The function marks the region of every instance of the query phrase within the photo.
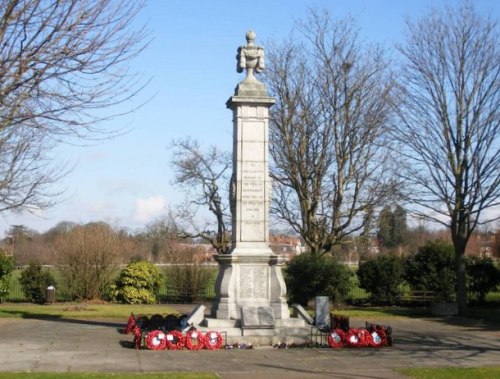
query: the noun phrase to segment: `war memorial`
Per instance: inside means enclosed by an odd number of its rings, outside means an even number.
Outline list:
[[[203,326],[227,330],[229,340],[244,340],[248,342],[269,344],[277,340],[297,339],[302,340],[311,332],[302,318],[291,318],[286,298],[286,288],[281,269],[285,260],[273,252],[269,246],[269,205],[271,193],[271,183],[268,173],[268,136],[269,108],[275,103],[275,99],[269,96],[265,85],[257,79],[255,75],[265,69],[264,49],[255,44],[256,35],[252,30],[246,33],[247,44],[238,48],[237,57],[237,72],[245,72],[246,76],[235,88],[234,95],[230,97],[226,104],[233,114],[233,173],[231,183],[232,247],[229,254],[218,254],[215,258],[219,265],[219,272],[216,284],[216,299],[211,311],[211,317],[204,319]]]

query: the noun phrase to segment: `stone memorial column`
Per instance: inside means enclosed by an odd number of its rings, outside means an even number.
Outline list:
[[[286,301],[286,289],[281,270],[285,260],[273,253],[269,246],[269,207],[271,184],[268,173],[268,135],[269,109],[276,101],[268,95],[265,85],[256,79],[254,75],[264,69],[264,49],[254,44],[255,34],[252,30],[246,34],[247,45],[239,48],[237,58],[237,72],[246,71],[246,78],[236,86],[234,95],[225,103],[233,113],[233,173],[231,186],[232,234],[232,248],[230,254],[218,254],[215,259],[219,264],[219,273],[216,284],[216,292],[217,298],[212,309],[212,315],[218,319],[241,319],[242,308],[271,308],[275,319],[289,319],[289,313]]]

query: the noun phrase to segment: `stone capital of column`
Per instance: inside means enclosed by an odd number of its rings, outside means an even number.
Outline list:
[[[226,103],[227,108],[232,109],[239,105],[257,105],[271,107],[277,101],[273,97],[265,96],[256,97],[246,96],[231,96]]]

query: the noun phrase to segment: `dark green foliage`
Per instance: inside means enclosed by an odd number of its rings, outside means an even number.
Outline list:
[[[496,267],[490,258],[469,257],[466,261],[467,285],[468,292],[474,296],[479,303],[484,303],[487,294],[495,289],[500,282],[500,270]]]
[[[112,291],[112,298],[120,302],[129,304],[154,303],[157,301],[157,296],[163,281],[163,279],[157,267],[153,264],[146,261],[134,261],[127,265],[120,273],[119,277],[113,286]]]
[[[0,251],[0,279],[8,275],[12,272],[14,265],[14,261],[13,257],[9,256],[7,256],[1,249]]]
[[[403,258],[390,254],[378,255],[360,264],[357,273],[359,281],[359,286],[369,292],[374,303],[394,303],[400,295],[400,286],[404,279],[404,273],[405,261]]]
[[[347,295],[350,288],[350,278],[353,274],[349,268],[342,264],[335,258],[329,255],[309,254],[302,254],[293,258],[289,263],[285,271],[285,279],[290,303],[297,303],[306,306],[309,300],[317,296],[327,296],[334,302],[339,302]]]
[[[46,290],[50,285],[57,287],[55,279],[49,271],[44,270],[39,263],[31,263],[28,267],[22,271],[19,281],[22,287],[26,300],[32,302],[42,304],[46,301]]]
[[[382,246],[388,248],[393,248],[398,246],[404,244],[408,236],[406,211],[400,206],[396,205],[394,212],[389,206],[385,206],[380,213],[378,221],[378,229],[377,236]]]
[[[456,282],[454,247],[449,243],[441,240],[431,241],[421,247],[415,255],[407,260],[405,270],[405,278],[413,290],[421,290],[434,291],[439,298],[444,301],[449,301],[453,300]]]
[[[393,214],[389,206],[385,206],[380,212],[378,220],[378,224],[377,237],[383,247],[389,247],[392,243],[392,228]]]
[[[9,292],[10,288],[10,274],[14,266],[14,260],[12,257],[8,256],[2,251],[0,249],[0,302],[3,302]]]
[[[408,237],[407,214],[405,210],[400,206],[396,204],[393,214],[393,241],[394,246],[398,246],[404,244]]]

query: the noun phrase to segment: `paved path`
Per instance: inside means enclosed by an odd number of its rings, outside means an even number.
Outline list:
[[[271,377],[275,379],[323,378],[404,378],[393,371],[394,368],[409,367],[478,366],[500,365],[500,326],[458,318],[444,320],[434,319],[415,319],[399,318],[389,321],[394,330],[395,343],[393,347],[378,349],[346,349],[310,348],[276,349],[262,347],[251,350],[187,351],[162,351],[136,350],[130,347],[133,337],[119,332],[123,324],[103,321],[14,319],[0,319],[1,336],[0,341],[0,371],[29,372],[106,372],[208,371],[217,373],[220,378],[253,379]],[[351,326],[358,327],[364,325],[364,320],[351,319]]]

